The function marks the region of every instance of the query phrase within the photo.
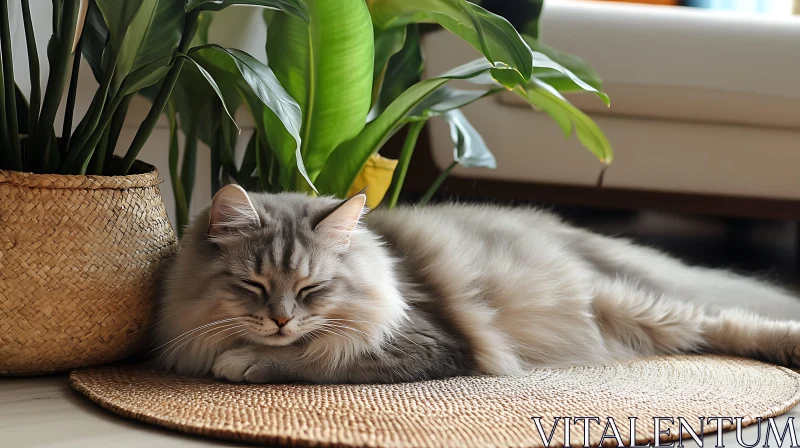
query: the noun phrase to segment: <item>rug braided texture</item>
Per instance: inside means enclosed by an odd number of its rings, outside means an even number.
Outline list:
[[[549,434],[555,416],[598,416],[600,424],[592,424],[591,445],[598,445],[608,417],[614,418],[626,445],[630,445],[629,416],[639,417],[635,441],[642,445],[653,438],[653,417],[684,417],[697,431],[699,418],[714,416],[742,416],[748,425],[758,417],[778,416],[800,402],[800,376],[791,370],[750,360],[713,356],[674,356],[649,358],[609,365],[533,371],[522,377],[464,377],[413,383],[381,385],[248,385],[219,382],[211,379],[176,376],[141,367],[121,366],[74,371],[71,375],[71,385],[90,399],[119,415],[191,434],[262,443],[278,443],[298,446],[375,447],[473,447],[496,446],[535,447],[544,446],[531,417],[541,417],[544,431]],[[573,424],[570,433],[572,444],[583,444],[583,426]],[[563,443],[564,431],[562,423],[556,427],[553,447]],[[662,437],[662,441],[677,439],[676,424],[665,423],[661,429],[671,428],[671,437]],[[705,433],[717,431],[715,424],[705,426]]]

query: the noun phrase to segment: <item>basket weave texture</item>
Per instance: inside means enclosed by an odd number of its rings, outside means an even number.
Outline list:
[[[131,171],[138,174],[122,176],[91,176],[36,174],[0,170],[0,374],[11,375],[42,374],[113,361],[135,353],[142,348],[146,338],[146,327],[152,323],[158,263],[177,250],[176,238],[168,219],[158,186],[158,171],[153,167],[138,161]]]

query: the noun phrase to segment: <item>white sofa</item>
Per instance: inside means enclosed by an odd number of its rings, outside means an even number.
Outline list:
[[[625,191],[650,191],[778,200],[786,214],[800,216],[800,206],[791,207],[800,197],[800,85],[797,75],[800,65],[800,18],[750,15],[675,7],[663,7],[606,2],[548,1],[542,19],[543,40],[554,47],[584,57],[600,73],[612,102],[611,109],[589,94],[570,95],[570,99],[598,123],[611,141],[617,156],[605,175],[605,187]],[[464,111],[497,157],[498,169],[456,169],[453,175],[461,177],[575,186],[594,186],[601,166],[573,137],[567,141],[549,118],[513,97],[500,95],[468,106]],[[428,74],[438,73],[476,57],[475,51],[443,31],[429,35],[424,42]],[[433,160],[440,170],[452,162],[452,146],[446,124],[434,119],[430,127]]]

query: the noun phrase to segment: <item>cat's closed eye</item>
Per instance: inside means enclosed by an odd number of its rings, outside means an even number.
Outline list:
[[[250,289],[255,288],[257,289],[259,293],[263,295],[263,296],[268,298],[269,294],[266,288],[262,283],[248,279],[241,279],[242,282],[250,287]]]
[[[309,299],[314,297],[318,293],[323,291],[328,283],[326,280],[322,282],[316,283],[306,286],[302,288],[298,291],[297,296],[300,299]]]

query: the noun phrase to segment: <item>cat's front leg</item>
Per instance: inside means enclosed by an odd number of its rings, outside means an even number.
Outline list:
[[[288,382],[302,380],[294,374],[285,350],[276,350],[272,348],[268,348],[253,346],[244,346],[223,352],[215,359],[212,369],[212,373],[215,378],[232,382],[257,383]]]

